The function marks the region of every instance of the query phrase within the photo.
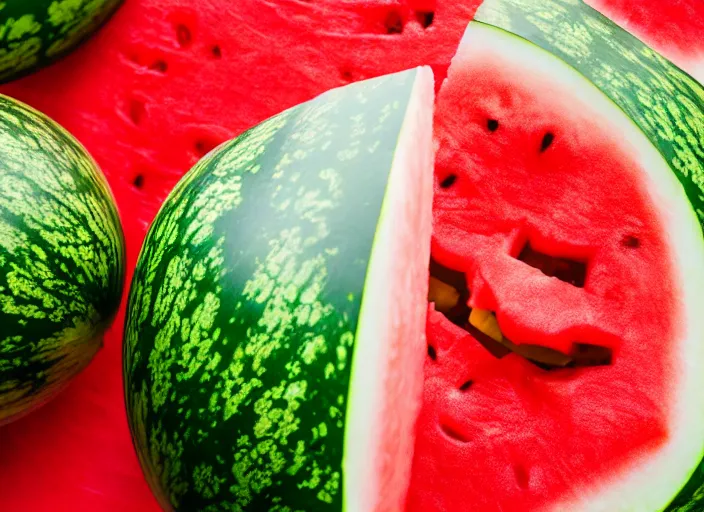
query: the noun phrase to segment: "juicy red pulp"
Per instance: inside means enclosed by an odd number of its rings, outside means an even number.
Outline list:
[[[523,70],[502,65],[500,56],[474,54],[471,59],[459,55],[439,96],[436,114],[437,159],[432,252],[440,264],[467,274],[470,307],[495,311],[503,334],[517,343],[537,343],[567,353],[575,341],[612,348],[614,361],[608,366],[546,371],[512,353],[498,360],[479,344],[474,337],[431,308],[427,326],[428,349],[423,408],[419,420],[408,511],[529,512],[572,499],[611,481],[622,471],[661,446],[668,439],[668,405],[675,380],[672,373],[679,307],[667,241],[636,162],[600,114],[575,103],[575,95]],[[565,264],[549,269],[543,264],[552,257]]]

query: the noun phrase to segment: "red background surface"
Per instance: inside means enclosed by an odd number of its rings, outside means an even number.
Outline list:
[[[94,156],[109,179],[121,211],[128,244],[129,280],[146,228],[175,182],[209,149],[279,111],[330,88],[353,81],[424,64],[431,64],[439,81],[443,77],[459,39],[479,0],[129,0],[101,32],[68,58],[32,76],[0,88],[0,92],[16,97],[47,113],[74,134]],[[130,440],[122,398],[121,339],[125,304],[101,351],[90,366],[58,398],[35,413],[0,430],[0,512],[125,511],[153,511],[158,509],[142,476]],[[667,3],[673,16],[688,15],[687,34],[704,34],[704,15],[691,22],[691,8],[702,0],[685,0]],[[643,6],[659,11],[657,2],[639,1],[638,23],[661,30],[673,28],[672,23],[662,23]],[[697,45],[704,49],[704,38],[683,36],[680,30],[680,38],[697,54]],[[431,25],[427,26],[429,11],[435,13]],[[612,2],[620,10],[622,1]]]

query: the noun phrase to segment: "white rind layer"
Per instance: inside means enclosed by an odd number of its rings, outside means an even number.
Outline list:
[[[423,367],[426,352],[425,327],[432,216],[433,176],[432,119],[434,100],[434,81],[430,67],[418,68],[410,100],[398,141],[370,259],[356,338],[347,413],[343,470],[344,507],[347,512],[379,512],[402,511],[409,483],[415,437],[415,425],[422,399]],[[381,432],[394,432],[393,439],[384,439]]]

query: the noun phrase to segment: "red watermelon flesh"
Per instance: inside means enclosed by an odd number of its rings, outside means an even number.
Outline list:
[[[608,484],[663,446],[670,434],[669,409],[677,379],[673,377],[676,341],[682,336],[678,287],[671,265],[669,240],[645,183],[639,158],[607,117],[591,107],[589,98],[541,71],[534,71],[535,62],[522,63],[471,43],[457,54],[437,102],[435,127],[438,144],[432,252],[438,263],[466,273],[470,307],[495,311],[502,333],[515,343],[534,343],[569,353],[574,341],[612,348],[612,365],[547,371],[513,354],[497,360],[466,331],[431,309],[427,329],[429,351],[408,511],[436,510],[485,512],[542,510]],[[585,265],[586,280],[575,284],[545,275],[522,257],[528,245],[531,251]]]
[[[588,4],[633,34],[704,84],[704,3],[700,0],[635,1],[631,0],[585,0]]]
[[[128,246],[129,280],[146,230],[163,199],[182,175],[207,151],[275,113],[344,83],[427,64],[432,66],[439,84],[479,0],[345,0],[280,0],[272,3],[258,0],[127,0],[108,25],[84,46],[59,63],[25,79],[0,88],[0,92],[14,96],[47,113],[73,133],[95,157],[109,179],[121,210]],[[157,509],[134,454],[124,412],[121,372],[122,313],[91,366],[54,402],[21,421],[11,424],[0,432],[0,510],[43,512],[88,510],[140,512]]]

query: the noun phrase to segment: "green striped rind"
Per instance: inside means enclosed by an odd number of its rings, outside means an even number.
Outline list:
[[[207,511],[233,510],[307,511],[340,510],[343,502],[342,463],[350,372],[366,272],[396,145],[417,71],[409,71],[336,89],[264,122],[211,153],[187,174],[163,205],[147,236],[132,284],[126,322],[124,352],[125,392],[134,443],[149,482],[164,508]]]
[[[484,3],[477,12],[475,20],[514,33],[543,48],[563,60],[592,82],[630,117],[656,147],[674,171],[682,184],[704,229],[704,87],[686,73],[581,0],[491,0]]]
[[[95,31],[111,16],[124,0],[0,0],[0,82],[6,82],[31,72],[54,61],[77,46]]]
[[[477,22],[492,26],[517,35],[541,47],[566,62],[595,85],[631,118],[662,155],[682,185],[704,230],[704,88],[697,81],[653,50],[580,0],[488,0],[480,7],[475,18]],[[704,510],[704,458],[689,480],[664,512],[688,512]]]
[[[15,418],[42,404],[88,363],[100,346],[102,333],[118,309],[124,280],[124,242],[117,211],[111,194],[102,174],[84,148],[70,135],[48,118],[24,105],[0,95],[0,424]]]

